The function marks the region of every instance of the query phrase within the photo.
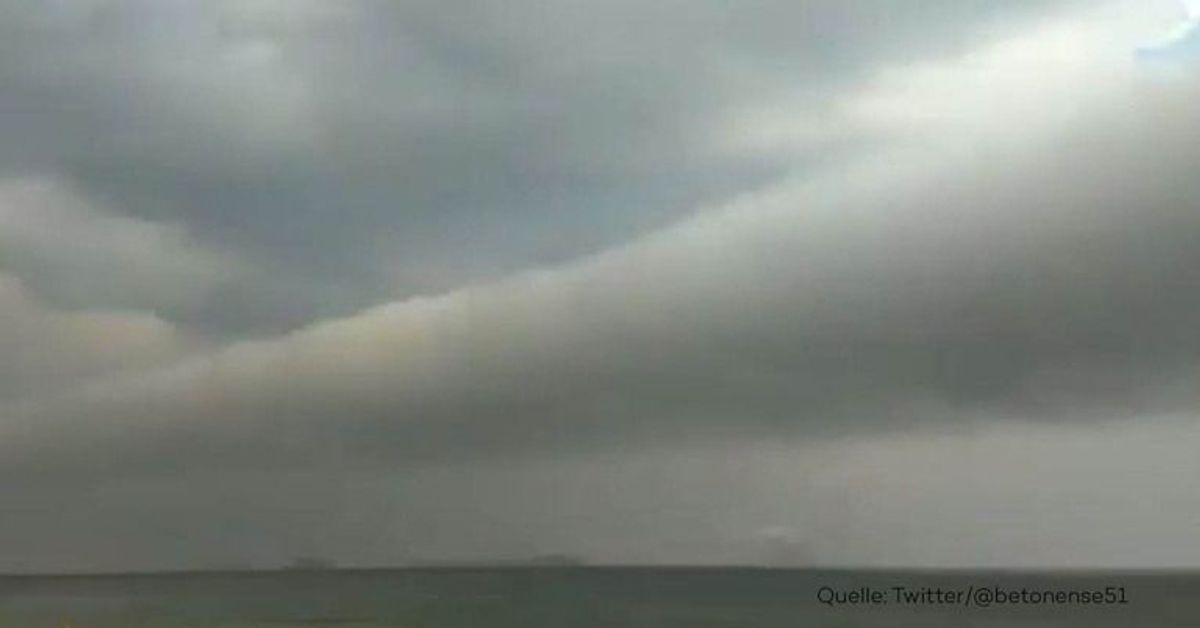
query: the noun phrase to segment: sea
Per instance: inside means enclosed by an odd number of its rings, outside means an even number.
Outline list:
[[[0,628],[165,628],[172,627],[274,628],[295,627],[378,628],[661,628],[850,627],[976,628],[1076,626],[1081,627],[1200,627],[1200,573],[919,571],[726,568],[435,568],[388,570],[339,570],[92,576],[0,576]]]

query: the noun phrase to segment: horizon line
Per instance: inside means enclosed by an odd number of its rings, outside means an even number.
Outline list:
[[[1135,567],[1121,566],[915,566],[893,565],[869,566],[821,565],[781,565],[734,563],[724,564],[702,563],[607,563],[545,564],[534,562],[502,561],[457,562],[447,561],[388,566],[334,566],[318,568],[299,568],[287,566],[235,569],[215,568],[145,569],[128,570],[0,572],[0,578],[96,578],[261,575],[301,575],[439,571],[603,571],[607,570],[740,571],[801,572],[855,574],[888,574],[901,573],[939,575],[972,574],[1021,575],[1084,575],[1117,574],[1138,576],[1200,574],[1200,566]]]

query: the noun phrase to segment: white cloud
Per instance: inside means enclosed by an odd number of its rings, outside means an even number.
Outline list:
[[[120,373],[145,369],[174,362],[198,349],[198,343],[163,320],[144,313],[113,311],[66,311],[53,309],[32,294],[14,277],[0,273],[0,352],[4,357],[0,365],[0,399],[25,398],[54,394],[76,388],[92,378],[116,376]]]
[[[196,305],[208,298],[212,290],[235,273],[236,265],[190,239],[180,227],[131,218],[108,212],[82,196],[60,179],[0,179],[0,262],[52,297],[75,305],[143,309],[177,308]]]
[[[1104,3],[1087,10],[1060,10],[1017,33],[995,32],[981,38],[978,44],[954,55],[902,65],[884,65],[852,90],[825,100],[802,88],[771,102],[757,102],[733,113],[719,136],[730,149],[749,152],[781,152],[799,155],[839,142],[974,144],[985,141],[993,151],[1008,137],[1021,146],[1037,135],[1051,140],[1056,129],[1068,129],[1099,102],[1112,101],[1137,76],[1132,51],[1138,38],[1157,22],[1153,10],[1137,10],[1120,3]],[[1013,124],[1019,120],[1021,131],[1014,133]]]

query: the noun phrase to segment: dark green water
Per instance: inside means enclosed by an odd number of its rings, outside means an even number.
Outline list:
[[[87,577],[0,577],[0,628],[37,628],[236,627],[240,628],[319,627],[493,628],[732,627],[1012,627],[1076,626],[1082,627],[1200,627],[1200,574],[1138,574],[1104,573],[1071,574],[872,572],[801,570],[605,568],[601,569],[528,568],[310,572]],[[897,602],[893,596],[898,585],[917,595],[924,588],[961,591],[994,586],[1006,591],[1118,591],[1125,604],[1052,604],[980,605],[929,601]],[[832,606],[820,603],[819,597],[863,591],[864,587],[887,599],[885,604]]]

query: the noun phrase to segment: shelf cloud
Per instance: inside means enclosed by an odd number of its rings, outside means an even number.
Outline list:
[[[909,13],[858,2],[757,3],[739,13],[658,3],[634,26],[623,4],[479,6],[454,17],[431,4],[241,2],[225,4],[100,2],[50,8],[8,1],[2,50],[56,51],[54,69],[0,54],[0,85],[10,85],[27,147],[0,149],[0,343],[13,348],[0,373],[0,479],[24,495],[40,486],[99,495],[138,485],[172,504],[170,482],[203,476],[201,493],[278,478],[290,487],[313,481],[318,503],[341,503],[335,478],[358,478],[379,490],[390,474],[445,474],[419,503],[475,499],[458,475],[492,467],[552,468],[583,483],[598,459],[712,460],[772,446],[874,447],[863,442],[957,439],[964,432],[1015,434],[1116,433],[1151,417],[1195,416],[1200,372],[1200,184],[1191,172],[1200,157],[1200,86],[1147,80],[1130,59],[1129,6],[1025,2],[1001,11],[981,3],[921,3]],[[761,548],[764,529],[811,553],[869,560],[821,539],[792,538],[831,521],[796,522],[765,505],[762,521],[715,520],[744,531],[685,529],[679,539]],[[613,557],[662,537],[622,529],[593,551]],[[516,532],[480,543],[477,552],[527,547]],[[570,546],[571,532],[541,521],[544,534]],[[398,514],[365,514],[376,533]],[[128,48],[110,38],[136,24]],[[498,519],[521,517],[493,503]],[[598,23],[594,39],[577,30]]]

